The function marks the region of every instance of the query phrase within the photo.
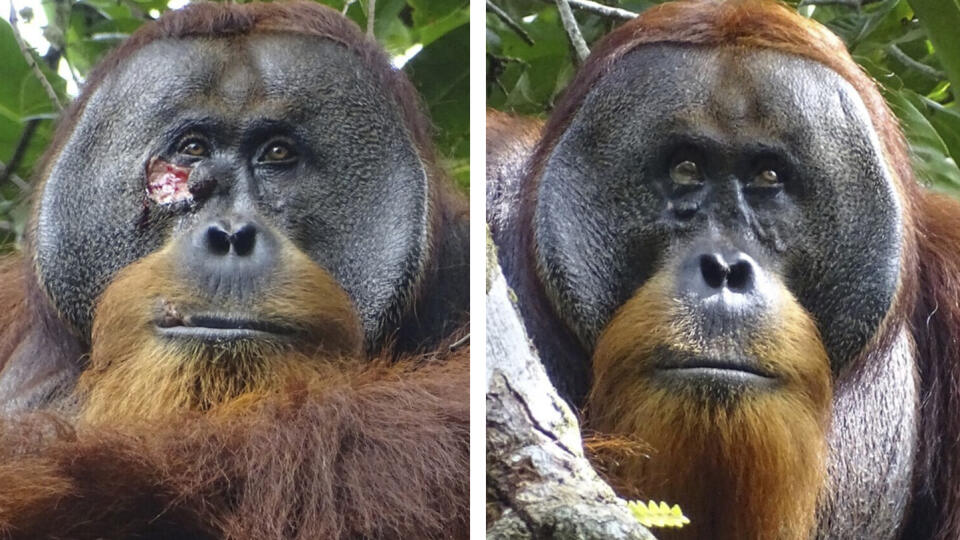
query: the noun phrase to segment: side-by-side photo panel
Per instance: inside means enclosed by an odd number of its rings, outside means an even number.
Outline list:
[[[0,25],[0,539],[412,539],[957,540],[960,532],[960,11],[956,0],[484,0],[138,0],[7,0]]]
[[[251,3],[163,0],[56,2],[13,0],[8,18],[0,24],[0,435],[0,537],[14,539],[174,538],[179,539],[460,539],[469,537],[469,427],[468,4],[411,0]]]
[[[487,105],[486,220],[489,234],[486,303],[487,535],[491,538],[807,539],[812,538],[943,539],[960,537],[960,172],[960,126],[955,89],[960,88],[960,5],[922,0],[823,2],[626,0],[608,6],[582,0],[558,0],[554,3],[491,0],[487,4]]]

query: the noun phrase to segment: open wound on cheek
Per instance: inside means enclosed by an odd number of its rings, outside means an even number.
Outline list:
[[[183,167],[172,164],[157,158],[153,158],[147,168],[147,189],[148,197],[157,204],[168,204],[181,201],[189,201],[193,198],[187,186],[188,177],[191,170],[189,167]]]

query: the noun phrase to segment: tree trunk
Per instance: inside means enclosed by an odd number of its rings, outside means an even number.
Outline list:
[[[487,538],[620,539],[653,540],[653,535],[638,523],[625,504],[598,475],[584,456],[577,418],[555,391],[527,335],[497,261],[492,242],[488,240],[487,283],[487,354],[486,363],[487,391],[486,395],[487,419]]]

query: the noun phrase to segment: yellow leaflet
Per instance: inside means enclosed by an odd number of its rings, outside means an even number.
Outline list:
[[[668,506],[665,502],[658,503],[652,500],[645,504],[643,501],[628,501],[627,505],[633,515],[640,523],[646,527],[672,527],[679,528],[691,522],[682,512],[679,505]]]

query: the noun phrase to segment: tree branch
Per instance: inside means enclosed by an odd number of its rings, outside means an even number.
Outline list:
[[[31,119],[25,123],[14,151],[10,159],[0,172],[0,186],[11,180],[13,180],[21,190],[28,188],[26,183],[21,180],[22,184],[12,179],[20,177],[14,174],[16,170],[22,162],[34,134],[39,123],[38,119]]]
[[[840,5],[852,8],[860,9],[863,6],[881,1],[882,0],[803,0],[798,3],[798,8],[809,6],[817,6]]]
[[[9,21],[12,28],[14,37],[26,62],[31,69],[35,76],[39,81],[50,99],[56,107],[58,111],[62,111],[63,107],[56,92],[38,65],[29,47],[23,39],[19,31],[17,24],[18,19],[13,2],[11,0],[10,5]]]
[[[9,181],[13,181],[21,191],[27,190],[30,186],[15,173],[20,166],[30,145],[32,139],[40,122],[40,119],[31,119],[24,123],[23,129],[21,133],[13,154],[5,167],[0,164],[0,186]],[[62,55],[60,50],[51,45],[49,50],[43,57],[45,63],[52,68],[58,63]]]
[[[487,11],[492,13],[504,23],[509,28],[515,33],[526,43],[532,47],[535,43],[533,40],[525,30],[517,23],[504,11],[490,0],[486,0],[486,5]]]
[[[570,7],[589,12],[606,17],[627,20],[635,18],[638,14],[632,11],[620,8],[609,6],[590,0],[566,0]],[[555,0],[544,0],[549,3],[555,3]]]
[[[960,96],[960,41],[956,40],[957,30],[960,25],[960,6],[955,2],[945,2],[938,0],[909,0],[908,4],[924,29],[951,84],[951,90],[954,97]]]
[[[0,185],[8,181],[12,181],[21,191],[25,191],[29,189],[29,184],[18,175],[14,173],[14,169],[0,162]]]
[[[556,540],[652,540],[653,536],[633,517],[626,505],[598,475],[584,456],[578,423],[574,414],[556,393],[531,345],[493,252],[492,241],[488,239],[487,346],[487,414],[487,538],[552,538]]]
[[[891,57],[921,74],[926,77],[938,81],[948,79],[947,74],[943,72],[914,59],[905,53],[898,47],[894,44],[890,44],[883,50]]]
[[[371,38],[375,38],[374,32],[375,14],[375,8],[376,0],[368,0],[368,6],[367,13],[368,11],[367,22],[367,36]]]
[[[567,0],[555,0],[560,15],[561,21],[575,52],[575,56],[576,64],[581,64],[589,55],[589,49],[585,42],[573,13]]]
[[[155,20],[149,14],[149,13],[145,11],[133,0],[123,0],[123,4],[130,10],[132,16],[139,19],[146,21]]]

